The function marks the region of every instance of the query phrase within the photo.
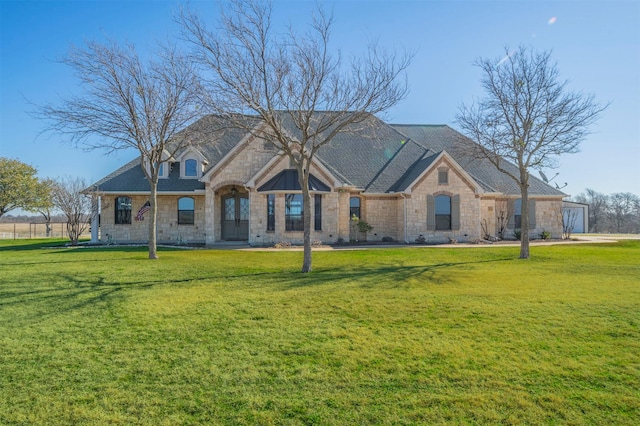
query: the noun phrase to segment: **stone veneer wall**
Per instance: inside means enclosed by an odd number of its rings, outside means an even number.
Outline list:
[[[545,231],[550,233],[552,238],[562,238],[562,198],[545,198],[531,197],[530,200],[535,200],[535,210],[536,226],[529,230],[529,235],[530,239],[539,239],[542,232]],[[494,220],[497,228],[497,223],[496,216],[501,210],[506,212],[510,203],[516,198],[507,199],[505,198],[495,199]],[[505,239],[515,239],[512,228],[507,229]],[[498,230],[496,228],[494,236],[498,234]],[[513,214],[513,210],[509,213]]]
[[[157,200],[158,205],[157,222],[157,243],[176,243],[181,241],[187,243],[205,243],[205,213],[204,204],[205,200],[203,195],[158,195]],[[103,242],[111,240],[115,242],[137,242],[144,243],[148,242],[149,212],[145,213],[143,221],[136,221],[135,217],[140,208],[148,201],[149,196],[129,196],[132,200],[131,224],[115,224],[115,201],[116,195],[102,196],[101,225],[101,237]],[[189,196],[194,199],[195,209],[194,225],[178,225],[177,220],[178,199],[184,196]]]
[[[428,242],[439,243],[448,242],[450,238],[461,242],[472,241],[481,237],[480,225],[481,209],[480,199],[467,181],[453,169],[449,167],[448,184],[438,184],[438,168],[449,166],[445,161],[441,161],[418,183],[406,200],[407,236],[407,242],[412,243],[421,236]],[[438,231],[427,230],[427,195],[445,194],[451,196],[460,195],[460,230]]]
[[[481,215],[480,219],[481,223],[481,233],[480,238],[485,238],[484,231],[482,227],[483,222],[486,230],[490,236],[497,237],[496,202],[495,198],[480,198],[480,209]]]
[[[362,200],[366,207],[362,219],[374,227],[366,236],[367,241],[380,241],[385,237],[389,237],[400,241],[402,237],[398,229],[397,212],[397,206],[398,201],[396,197],[377,197],[363,197]]]
[[[279,242],[288,242],[292,244],[303,244],[303,231],[286,231],[285,214],[285,193],[275,193],[275,231],[266,231],[267,194],[252,192],[250,199],[251,216],[249,238],[249,243],[257,245],[272,245]],[[336,242],[339,237],[338,228],[338,201],[339,197],[337,191],[328,193],[320,193],[322,197],[322,231],[314,231],[314,203],[313,199],[314,193],[312,193],[311,211],[312,224],[311,241],[317,240],[327,244]]]
[[[215,172],[210,176],[210,180],[205,183],[206,198],[205,211],[206,244],[212,244],[221,239],[221,199],[234,184],[240,192],[247,192],[251,190],[244,187],[245,183],[250,179],[273,158],[276,152],[271,149],[264,149],[264,141],[253,138],[240,148]],[[255,218],[253,202],[258,200],[254,199],[255,192],[251,192],[249,196],[251,211],[251,219]],[[250,241],[252,234],[251,230],[253,225],[250,219]]]
[[[551,238],[562,238],[562,199],[538,198],[536,201],[536,228],[532,232],[534,233],[529,235],[533,238],[539,238],[539,234],[544,231],[551,232]]]

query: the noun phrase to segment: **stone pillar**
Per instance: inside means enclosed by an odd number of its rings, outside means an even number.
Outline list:
[[[205,216],[204,220],[205,226],[205,241],[207,245],[211,245],[216,242],[215,235],[215,191],[208,187],[205,191]]]

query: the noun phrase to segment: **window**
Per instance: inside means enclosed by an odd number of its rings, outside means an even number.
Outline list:
[[[189,159],[185,161],[185,169],[184,176],[187,177],[196,177],[198,176],[197,169],[197,160],[193,159]]]
[[[358,219],[362,218],[361,217],[361,201],[359,197],[351,197],[350,200],[350,206],[349,217],[352,218],[355,216]]]
[[[178,200],[178,224],[185,225],[194,225],[194,199],[190,197],[183,197]]]
[[[521,227],[521,210],[522,206],[521,203],[522,199],[518,199],[514,201],[514,229],[520,229]]]
[[[131,224],[131,217],[132,203],[131,198],[127,197],[117,197],[115,201],[115,224]]]
[[[436,230],[451,230],[451,197],[444,195],[440,195],[435,197],[435,208]]]
[[[263,144],[263,150],[267,152],[272,152],[277,151],[277,147],[273,142],[265,141]]]
[[[322,231],[322,195],[318,194],[315,194],[314,199],[314,231]]]
[[[160,163],[159,166],[158,177],[160,178],[164,177],[164,163]]]
[[[520,229],[522,226],[522,199],[517,199],[513,201],[513,215],[510,219],[508,225],[508,229]],[[530,199],[528,204],[529,214],[529,229],[531,230],[536,228],[536,205],[535,200]]]
[[[303,199],[302,194],[285,194],[285,219],[286,231],[304,231],[303,214]]]
[[[268,194],[267,197],[267,231],[275,231],[275,194]]]
[[[444,169],[445,170],[439,170],[438,173],[438,184],[441,185],[445,185],[449,183],[448,180],[448,170]]]

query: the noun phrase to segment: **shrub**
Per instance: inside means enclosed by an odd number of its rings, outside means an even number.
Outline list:
[[[368,233],[369,232],[373,229],[373,226],[368,223],[368,222],[361,220],[357,222],[357,225],[358,231],[364,234]]]
[[[551,237],[551,233],[547,231],[543,230],[539,235],[541,239],[546,240],[550,239]]]
[[[516,229],[513,231],[513,235],[516,240],[521,240],[521,238],[522,234],[520,229]]]
[[[384,242],[388,243],[393,242],[394,242],[394,239],[391,237],[386,236],[384,237],[383,237],[381,241]]]
[[[283,242],[279,242],[274,245],[274,248],[279,249],[285,248],[289,248],[291,247],[291,243],[287,241],[281,241]]]
[[[415,242],[418,244],[425,244],[426,242],[426,241],[425,237],[421,234],[416,238]]]

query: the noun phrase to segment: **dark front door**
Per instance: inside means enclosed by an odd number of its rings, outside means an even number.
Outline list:
[[[222,240],[248,240],[249,200],[247,194],[226,195],[222,200]]]

